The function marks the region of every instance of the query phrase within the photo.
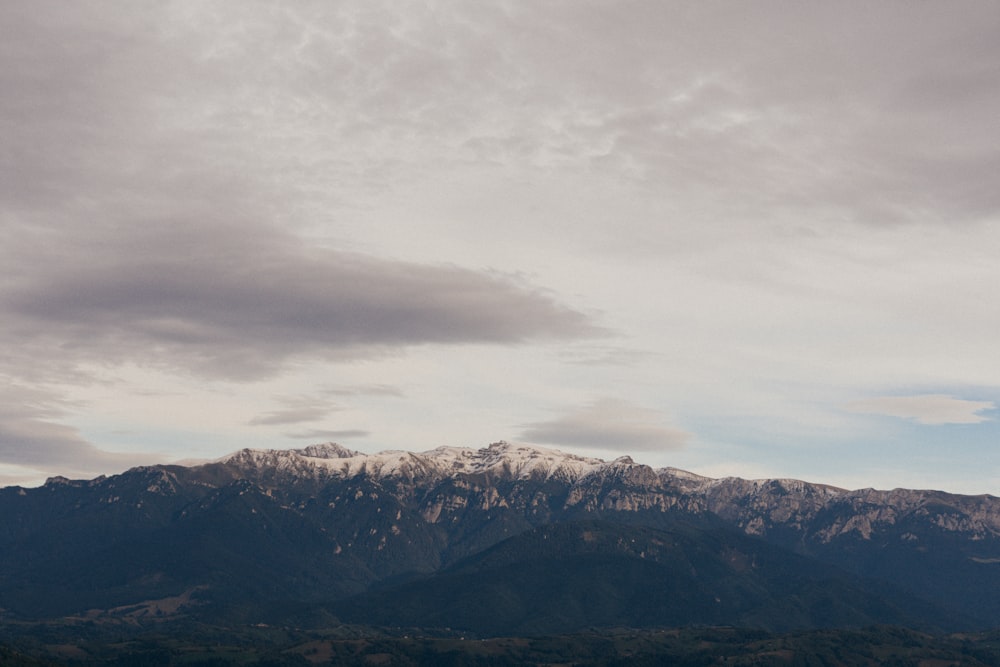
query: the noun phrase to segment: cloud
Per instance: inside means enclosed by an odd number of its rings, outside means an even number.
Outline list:
[[[15,6],[0,8],[6,31],[0,112],[14,164],[0,181],[4,201],[20,211],[42,208],[101,213],[109,198],[120,206],[152,197],[153,210],[171,209],[171,199],[229,199],[244,211],[265,210],[297,214],[420,180],[430,164],[465,171],[471,163],[631,178],[671,197],[719,203],[754,225],[777,210],[823,212],[827,220],[978,219],[1000,209],[992,178],[998,156],[981,138],[989,135],[1000,101],[995,14],[988,4],[966,3],[945,15],[934,5],[857,4],[850,10],[806,4],[773,12],[692,4],[683,9],[651,1],[617,5],[508,3],[502,8],[429,3],[401,12],[393,2],[346,6],[304,2],[276,7],[247,5],[122,8],[110,15],[99,5],[36,2],[30,12]]]
[[[274,399],[286,407],[256,416],[247,423],[252,426],[265,426],[284,425],[318,421],[324,419],[332,413],[344,409],[343,406],[331,402],[329,397],[348,397],[379,396],[399,398],[404,395],[401,389],[392,385],[384,384],[368,384],[331,387],[320,390],[316,396],[279,396]],[[297,438],[325,437],[340,433],[349,436],[359,436],[368,433],[364,431],[333,431],[311,430],[286,435]]]
[[[883,415],[913,420],[921,424],[932,425],[955,424],[972,424],[988,421],[993,418],[979,413],[995,410],[996,406],[993,402],[960,399],[940,394],[929,394],[910,396],[889,396],[860,400],[847,404],[846,408],[852,412]]]
[[[526,424],[519,438],[526,441],[568,446],[627,451],[656,451],[681,448],[689,437],[688,433],[663,424],[661,414],[656,411],[640,407],[628,402],[604,397],[553,420]]]
[[[331,412],[338,408],[332,407],[304,407],[292,408],[270,412],[256,417],[247,423],[252,426],[269,425],[283,425],[315,421],[324,418]]]
[[[282,396],[275,399],[288,407],[257,416],[247,423],[252,426],[268,426],[300,424],[325,420],[331,413],[345,409],[341,406],[330,402],[330,397],[345,397],[380,396],[398,398],[403,396],[403,392],[396,386],[385,384],[368,384],[364,385],[349,385],[324,388],[315,396]],[[314,441],[334,441],[367,437],[370,431],[358,429],[334,429],[312,428],[283,433],[284,437]]]
[[[331,388],[327,388],[324,393],[335,396],[384,396],[401,398],[405,395],[402,389],[396,386],[388,384],[365,384]]]
[[[160,9],[160,16],[126,11],[109,15],[87,2],[69,9],[44,2],[31,11],[0,6],[0,21],[10,29],[2,55],[0,121],[7,157],[0,164],[0,345],[17,345],[26,361],[7,368],[21,376],[64,375],[80,364],[132,361],[213,378],[248,379],[274,375],[292,359],[362,359],[428,344],[517,344],[540,339],[567,339],[599,333],[590,317],[562,303],[558,297],[509,274],[452,264],[405,261],[357,251],[340,233],[320,244],[303,232],[315,225],[336,227],[358,202],[400,181],[404,170],[415,176],[446,146],[430,136],[450,126],[467,129],[478,112],[459,103],[472,70],[453,80],[454,57],[433,47],[439,35],[432,26],[386,7],[336,9],[321,3],[292,8],[217,10],[191,5]],[[426,118],[409,118],[414,98],[438,89],[458,106],[429,104]],[[450,26],[458,25],[444,10],[427,8]],[[476,50],[477,40],[462,38],[461,50]],[[406,27],[404,38],[389,26]]]
[[[284,435],[289,438],[310,440],[314,442],[327,441],[334,441],[361,438],[367,437],[370,433],[368,430],[351,429],[335,430],[313,429],[311,430],[287,433]]]
[[[326,399],[326,395],[338,395],[343,391],[352,391],[348,389],[344,390],[339,389],[323,391],[321,396],[283,396],[275,399],[287,407],[269,412],[258,416],[249,421],[247,425],[256,426],[283,425],[317,421],[342,408]]]
[[[991,141],[1000,109],[998,15],[990,3],[906,3],[796,4],[771,11],[706,3],[451,3],[434,0],[404,9],[387,0],[353,3],[126,3],[0,2],[0,137],[0,382],[83,396],[96,378],[111,379],[124,364],[183,382],[285,380],[267,393],[315,391],[292,382],[322,384],[332,377],[324,363],[351,361],[351,383],[403,379],[406,387],[429,387],[456,345],[495,345],[449,386],[464,411],[479,409],[473,380],[513,361],[505,346],[565,340],[556,362],[548,345],[524,353],[540,361],[528,382],[568,384],[599,394],[603,387],[647,386],[652,401],[715,414],[767,394],[768,386],[895,382],[930,373],[944,386],[987,386],[998,375],[988,362],[996,332],[994,226],[969,224],[1000,214],[1000,155]],[[6,436],[40,452],[49,437],[54,458],[89,447],[66,414],[35,414],[30,396],[8,395]],[[322,411],[276,402],[256,417],[304,433]],[[598,308],[628,349],[578,347],[581,338],[598,335]],[[412,391],[403,408],[436,419],[438,391]],[[380,394],[328,394],[331,402],[375,403]],[[539,422],[538,431],[567,435],[573,423]],[[776,399],[767,408],[776,426],[791,417]]]
[[[358,359],[415,345],[483,343],[516,344],[539,339],[568,339],[600,333],[586,315],[560,304],[555,298],[513,277],[449,265],[424,265],[332,250],[313,249],[264,225],[220,225],[187,223],[137,225],[111,233],[92,232],[83,238],[68,231],[57,249],[15,242],[2,251],[9,288],[0,293],[0,312],[6,322],[7,343],[38,348],[30,360],[52,360],[151,363],[210,377],[244,379],[271,375],[292,358]]]
[[[43,392],[26,387],[10,386],[0,392],[0,462],[56,474],[79,476],[91,476],[112,470],[123,470],[132,466],[154,463],[154,454],[126,454],[103,451],[84,439],[76,429],[61,424],[56,421],[65,415],[65,409],[56,398]]]

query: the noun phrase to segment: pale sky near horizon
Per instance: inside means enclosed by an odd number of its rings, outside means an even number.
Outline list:
[[[503,439],[719,476],[792,477],[852,488],[929,488],[1000,495],[1000,17],[995,2],[438,2],[158,2],[2,2],[0,14],[0,485],[39,485],[47,476],[92,477],[147,463],[216,458],[242,447],[291,448],[329,440],[363,451],[485,445]]]

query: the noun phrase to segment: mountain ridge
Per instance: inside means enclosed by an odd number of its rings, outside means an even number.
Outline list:
[[[926,605],[925,622],[935,616],[966,627],[1000,626],[1000,518],[1000,498],[915,490],[850,490],[791,479],[708,478],[673,468],[654,469],[623,456],[609,461],[529,445],[498,442],[482,448],[439,447],[425,452],[390,451],[367,455],[330,442],[293,450],[240,450],[215,461],[192,466],[146,466],[91,480],[50,479],[42,488],[0,488],[0,617],[38,618],[100,612],[100,618],[116,616],[115,609],[173,609],[168,613],[245,619],[287,603],[327,606],[410,580],[433,577],[512,538],[562,524],[599,521],[637,530],[672,531],[681,522],[696,527],[688,548],[719,560],[721,546],[737,538],[759,540],[787,556],[773,556],[770,568],[801,568],[794,555],[882,584],[889,599],[906,594]],[[879,608],[859,592],[867,587],[857,582],[832,585],[805,581],[825,571],[817,566],[802,582],[812,601],[840,611],[810,617],[834,623],[863,618],[892,622],[896,602]],[[733,574],[760,608],[798,610],[795,591],[779,585],[781,576],[747,571]],[[630,571],[670,578],[628,549],[602,555]],[[565,541],[565,561],[586,572],[594,559],[574,541]],[[728,621],[760,617],[780,626],[778,615],[734,610]],[[724,581],[694,582],[681,577],[678,586],[707,591]],[[650,594],[640,588],[607,597],[617,601]],[[148,601],[185,599],[178,609]],[[530,599],[530,590],[513,590],[508,595]],[[550,567],[551,576],[579,576]],[[635,578],[620,580],[622,586],[637,586]]]
[[[763,534],[771,523],[787,523],[786,516],[801,521],[832,505],[847,504],[862,518],[835,523],[821,533],[826,540],[839,533],[855,531],[868,540],[875,525],[894,525],[899,515],[924,510],[930,498],[943,509],[956,502],[971,509],[962,516],[957,512],[941,511],[933,518],[943,529],[971,531],[977,539],[1000,537],[1000,498],[988,494],[968,495],[928,489],[845,489],[831,485],[790,478],[747,479],[739,477],[710,478],[672,467],[654,469],[625,455],[610,461],[561,452],[555,449],[498,441],[482,449],[442,447],[422,452],[389,450],[373,454],[360,453],[331,443],[290,450],[264,450],[244,449],[219,459],[219,463],[254,467],[270,467],[301,472],[311,464],[325,469],[335,476],[352,477],[364,474],[377,478],[398,477],[413,479],[424,473],[437,481],[458,475],[492,474],[509,475],[518,479],[561,476],[575,485],[584,483],[590,475],[602,476],[616,473],[640,479],[647,486],[656,486],[655,479],[663,486],[705,499],[702,508],[732,519],[749,534]],[[862,511],[867,507],[881,508],[873,515]]]

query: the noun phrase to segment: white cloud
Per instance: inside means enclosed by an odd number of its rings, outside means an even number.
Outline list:
[[[860,400],[849,403],[846,408],[852,412],[884,415],[913,420],[921,424],[933,425],[952,424],[972,424],[991,420],[993,418],[979,413],[996,409],[994,402],[959,399],[941,394],[928,394],[909,396],[887,396]]]

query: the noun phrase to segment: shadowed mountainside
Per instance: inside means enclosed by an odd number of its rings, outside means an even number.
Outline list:
[[[217,462],[193,467],[151,466],[85,482],[54,478],[38,489],[0,488],[0,619],[165,619],[185,617],[223,623],[275,622],[283,612],[398,625],[472,623],[468,600],[486,598],[498,612],[467,627],[483,633],[524,632],[533,626],[557,632],[607,625],[745,624],[771,629],[858,626],[874,622],[954,629],[1000,626],[1000,500],[990,496],[961,496],[932,491],[851,491],[793,480],[708,479],[673,469],[652,470],[625,457],[608,462],[525,445],[498,443],[482,449],[442,448],[423,453],[393,452],[367,456],[332,444],[288,451],[242,451]]]

